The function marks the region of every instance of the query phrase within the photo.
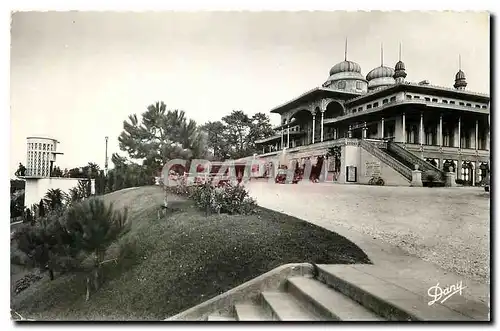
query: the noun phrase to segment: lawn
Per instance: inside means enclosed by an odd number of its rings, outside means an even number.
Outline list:
[[[103,198],[118,208],[128,205],[132,231],[120,239],[121,243],[127,242],[135,243],[135,253],[130,253],[117,264],[109,263],[105,267],[106,281],[99,291],[92,295],[90,300],[86,303],[84,275],[78,274],[56,275],[55,281],[49,281],[47,276],[11,299],[11,307],[26,318],[44,320],[162,320],[213,297],[283,264],[297,262],[332,263],[370,263],[366,254],[350,241],[332,232],[295,218],[262,208],[254,215],[246,216],[212,215],[208,217],[196,209],[190,201],[175,199],[176,210],[158,222],[157,210],[162,201],[162,190],[156,186],[124,190],[107,195]],[[23,272],[21,268],[12,268],[11,277],[14,281],[17,272]]]

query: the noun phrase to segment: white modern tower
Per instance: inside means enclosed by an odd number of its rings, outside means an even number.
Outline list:
[[[47,137],[33,136],[27,138],[26,173],[22,176],[18,176],[26,181],[25,192],[25,206],[30,208],[33,204],[37,204],[46,194],[49,189],[59,189],[67,194],[71,189],[77,186],[80,179],[74,178],[52,177],[52,171],[56,160],[56,156],[63,153],[57,151],[59,140]],[[95,180],[91,179],[91,188],[93,195],[95,191]]]
[[[59,143],[56,139],[44,137],[27,137],[27,156],[26,177],[39,178],[46,178],[50,177],[53,165],[56,160],[56,154],[64,154],[57,151],[57,144]]]

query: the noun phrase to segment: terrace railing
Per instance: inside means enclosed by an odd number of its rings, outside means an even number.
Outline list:
[[[366,140],[360,140],[360,146],[367,151],[391,167],[410,181],[412,180],[412,170],[391,156],[386,153],[381,149],[370,142]]]
[[[395,142],[389,141],[387,144],[387,149],[391,152],[396,154],[400,157],[406,160],[410,163],[419,166],[419,170],[424,171],[422,172],[430,171],[436,174],[437,178],[435,179],[440,182],[443,182],[445,178],[444,172],[430,163],[419,157],[413,153],[405,149],[401,146]],[[422,179],[425,181],[425,178]]]

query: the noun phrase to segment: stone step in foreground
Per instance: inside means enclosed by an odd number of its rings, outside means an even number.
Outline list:
[[[372,265],[316,265],[316,272],[303,272],[309,270],[303,266],[302,273],[288,274],[274,290],[268,286],[258,291],[255,282],[250,281],[253,291],[244,293],[246,283],[240,286],[241,290],[220,295],[224,303],[211,311],[207,306],[199,305],[200,316],[210,312],[205,320],[212,321],[489,321],[489,309],[484,304],[466,299],[457,295],[447,303],[436,302],[430,305],[431,298],[427,295],[426,285],[405,275],[400,278],[396,271]],[[191,320],[195,315],[198,306],[190,309]],[[182,313],[169,320],[182,320]],[[218,301],[216,296],[212,301]],[[248,293],[253,293],[250,298]]]

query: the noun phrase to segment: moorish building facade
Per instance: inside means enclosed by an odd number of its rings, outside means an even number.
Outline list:
[[[421,169],[424,182],[428,172],[434,172],[434,180],[441,181],[447,172],[453,172],[458,182],[467,185],[479,185],[489,168],[490,152],[489,95],[473,92],[467,89],[466,74],[459,68],[450,87],[433,86],[427,81],[416,83],[408,81],[405,64],[400,60],[392,67],[382,64],[364,76],[358,63],[347,60],[347,55],[343,61],[333,66],[325,83],[271,110],[271,114],[280,114],[282,124],[275,128],[275,135],[256,142],[263,152],[257,158],[265,162],[286,155],[286,162],[296,167],[309,160],[314,163],[319,159],[325,160],[326,166],[322,174],[327,181],[366,183],[372,177],[383,177],[387,184],[406,185],[411,182],[411,173],[416,169]],[[338,152],[332,155],[336,147]]]

